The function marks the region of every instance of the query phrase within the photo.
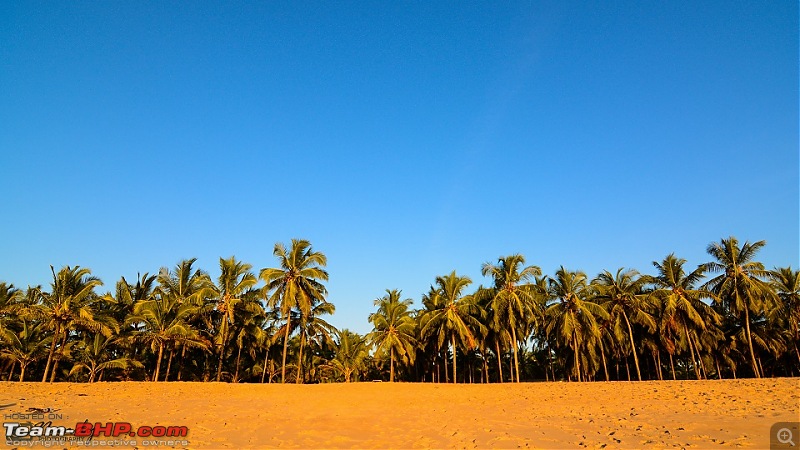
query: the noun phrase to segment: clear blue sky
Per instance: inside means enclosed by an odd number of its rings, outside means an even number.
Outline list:
[[[129,279],[193,256],[216,277],[219,257],[233,254],[259,268],[274,266],[273,244],[305,237],[329,257],[329,299],[338,307],[332,323],[365,333],[373,300],[387,288],[400,288],[417,303],[435,277],[455,269],[481,283],[480,264],[517,251],[551,275],[560,264],[590,273],[624,266],[650,272],[651,262],[673,251],[694,265],[708,261],[705,246],[726,236],[769,242],[760,259],[768,266],[798,266],[798,5],[796,1],[742,2],[438,2],[7,2],[0,3],[0,193],[0,279],[21,286],[49,283],[49,264],[89,266],[110,291],[121,275]]]

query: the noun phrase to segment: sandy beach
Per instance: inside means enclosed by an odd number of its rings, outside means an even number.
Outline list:
[[[472,448],[705,448],[734,447],[769,448],[770,426],[778,421],[800,421],[800,379],[770,379],[762,380],[735,380],[587,383],[546,383],[470,385],[362,383],[314,385],[125,382],[85,384],[0,383],[0,404],[4,405],[4,423],[12,421],[9,414],[54,410],[53,425],[73,426],[78,422],[130,422],[135,429],[141,425],[187,426],[189,444],[173,443],[176,448]]]

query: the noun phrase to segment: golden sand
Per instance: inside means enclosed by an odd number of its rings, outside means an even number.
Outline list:
[[[135,427],[143,425],[188,426],[188,448],[546,448],[709,448],[732,447],[769,448],[771,425],[780,421],[800,421],[800,379],[768,379],[764,380],[734,380],[586,383],[541,383],[470,385],[362,383],[315,385],[126,382],[83,384],[0,383],[0,405],[15,404],[0,411],[3,415],[27,412],[29,408],[52,409],[64,416],[52,424],[73,426],[78,422],[129,422]]]

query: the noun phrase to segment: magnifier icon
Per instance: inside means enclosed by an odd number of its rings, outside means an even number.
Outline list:
[[[776,437],[779,443],[784,444],[788,444],[793,447],[796,445],[793,441],[793,435],[792,431],[788,428],[781,428],[776,432]]]

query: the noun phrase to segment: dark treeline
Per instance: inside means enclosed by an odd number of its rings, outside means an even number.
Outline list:
[[[113,293],[99,293],[102,283],[83,267],[51,268],[53,280],[48,288],[37,286],[22,289],[0,282],[0,375],[4,380],[79,381],[143,380],[160,381],[292,382],[307,383],[372,380],[475,383],[559,380],[582,381],[679,379],[796,376],[800,373],[800,272],[787,267],[768,270],[755,259],[764,242],[740,244],[733,236],[708,245],[709,262],[693,267],[672,253],[654,264],[653,276],[622,268],[590,276],[561,266],[551,277],[516,253],[482,265],[482,274],[492,280],[490,286],[473,286],[472,279],[453,273],[436,277],[418,309],[396,289],[373,301],[377,309],[368,318],[374,329],[365,336],[332,326],[325,318],[334,313],[334,305],[326,300],[326,257],[304,240],[293,240],[289,248],[275,244],[276,266],[258,271],[233,257],[220,260],[220,275],[215,281],[191,259],[130,281],[120,278]]]

